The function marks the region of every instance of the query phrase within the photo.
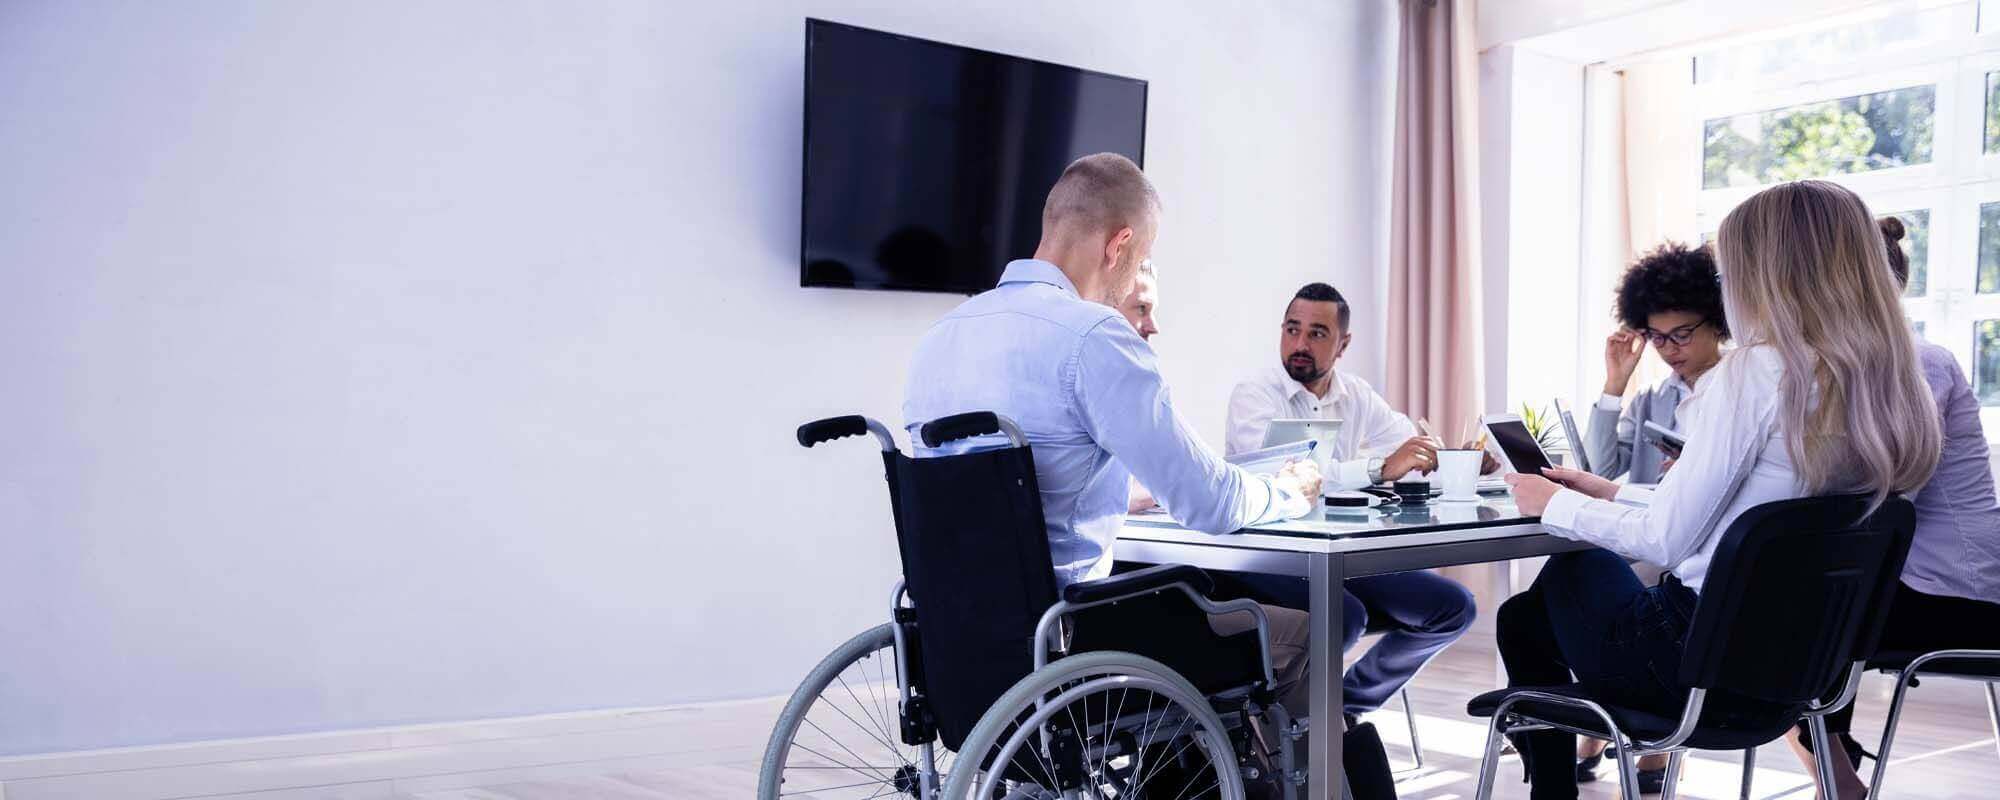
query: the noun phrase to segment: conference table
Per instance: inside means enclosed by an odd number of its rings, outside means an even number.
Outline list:
[[[1478,502],[1441,502],[1370,509],[1328,508],[1296,520],[1257,525],[1234,534],[1218,535],[1186,530],[1159,513],[1131,515],[1119,534],[1115,552],[1119,561],[1191,564],[1205,569],[1293,576],[1307,578],[1311,598],[1309,659],[1312,746],[1309,758],[1309,798],[1339,797],[1330,789],[1344,786],[1341,755],[1343,751],[1341,623],[1344,579],[1437,567],[1496,562],[1588,549],[1588,545],[1545,534],[1537,518],[1522,515],[1507,495],[1484,497]]]

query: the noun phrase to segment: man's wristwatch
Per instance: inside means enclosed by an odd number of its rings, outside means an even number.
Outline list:
[[[1387,460],[1381,457],[1372,457],[1367,460],[1367,476],[1370,483],[1378,483],[1382,482],[1383,478],[1382,472]]]

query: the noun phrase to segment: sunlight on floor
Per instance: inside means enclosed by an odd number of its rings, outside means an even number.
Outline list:
[[[1485,723],[1467,718],[1449,719],[1419,713],[1418,724],[1427,757],[1446,755],[1470,760],[1465,770],[1430,768],[1398,778],[1399,794],[1437,800],[1456,795],[1425,795],[1421,793],[1452,786],[1460,792],[1476,782],[1478,762],[1482,755],[1487,731]],[[1692,753],[1685,761],[1680,786],[1681,797],[1720,800],[1732,800],[1739,795],[1741,772],[1740,753]],[[1365,721],[1373,723],[1389,748],[1392,765],[1405,768],[1409,762],[1409,735],[1400,707],[1393,707],[1363,716]],[[1802,774],[1761,766],[1772,755],[1760,753],[1760,766],[1754,770],[1756,796],[1760,798],[1789,797],[1811,787]],[[1498,780],[1518,782],[1522,773],[1518,758],[1507,754],[1498,768]],[[1604,768],[1600,781],[1615,782],[1614,768]]]

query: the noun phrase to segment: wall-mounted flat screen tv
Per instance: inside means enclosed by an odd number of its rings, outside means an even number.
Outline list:
[[[1091,153],[1116,152],[1143,164],[1147,82],[825,21],[808,19],[806,29],[801,285],[973,293],[992,288],[1008,260],[1032,256],[1040,235],[1040,215],[1046,194],[1068,162]]]

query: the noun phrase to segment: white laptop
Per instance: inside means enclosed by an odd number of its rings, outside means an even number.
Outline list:
[[[1270,447],[1302,441],[1318,441],[1320,448],[1329,452],[1335,436],[1344,422],[1339,419],[1302,418],[1292,419],[1273,419],[1267,428],[1262,443],[1262,447]]]

